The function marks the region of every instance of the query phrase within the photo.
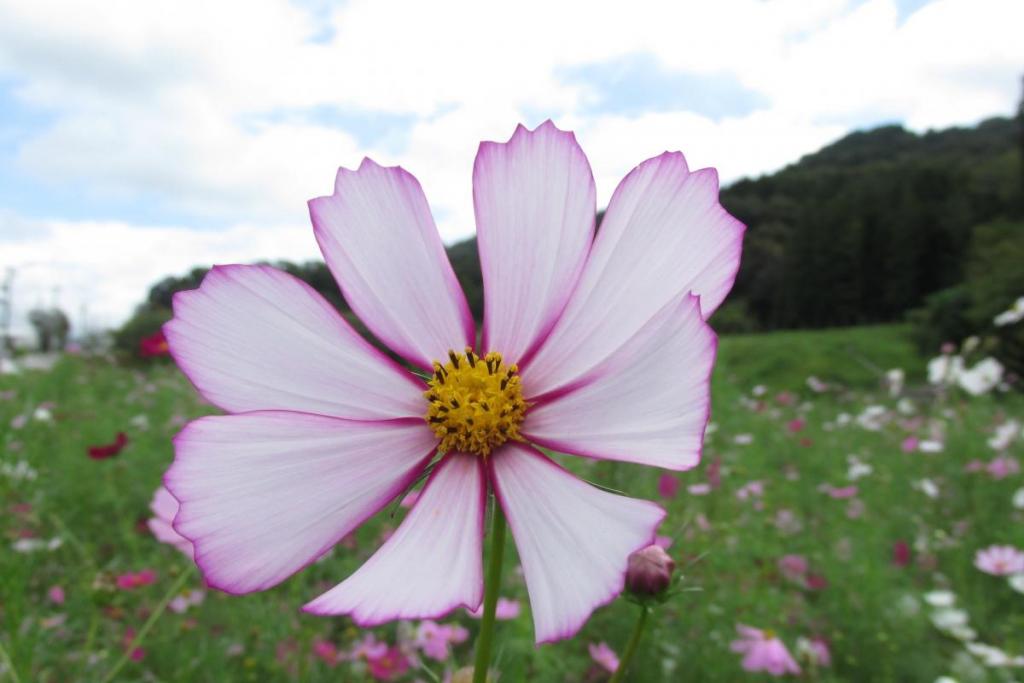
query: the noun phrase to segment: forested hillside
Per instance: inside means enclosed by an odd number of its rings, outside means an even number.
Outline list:
[[[973,239],[979,227],[999,220],[1002,234],[1012,241],[1024,240],[1024,228],[1016,229],[1022,213],[1022,127],[1020,118],[991,118],[972,128],[955,128],[918,135],[895,125],[851,134],[773,174],[740,181],[721,190],[722,204],[748,226],[741,268],[733,294],[714,320],[717,328],[727,331],[750,331],[783,328],[819,327],[899,320],[931,294],[961,284],[967,275]],[[183,277],[169,277],[156,284],[120,335],[124,346],[130,347],[139,334],[153,329],[168,316],[172,292],[197,287],[206,269],[198,268]],[[483,292],[475,238],[448,247],[449,256],[478,318],[482,313]],[[344,311],[344,302],[323,262],[275,264],[306,280]]]
[[[854,133],[770,176],[739,182],[721,192],[724,206],[748,225],[742,268],[731,300],[734,307],[745,306],[751,323],[761,328],[818,327],[895,320],[931,293],[961,282],[975,227],[992,221],[1021,215],[1021,177],[1018,121],[995,117],[971,129],[957,128],[917,135],[895,125]]]

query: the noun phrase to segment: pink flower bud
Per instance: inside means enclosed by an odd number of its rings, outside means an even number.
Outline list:
[[[676,564],[663,548],[657,545],[651,545],[630,555],[628,562],[626,581],[626,586],[629,591],[639,596],[652,596],[660,594],[669,586],[673,572]]]

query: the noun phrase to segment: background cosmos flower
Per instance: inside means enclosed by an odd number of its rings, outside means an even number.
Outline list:
[[[510,426],[523,440],[489,441],[476,452],[444,452],[404,522],[351,577],[304,607],[316,614],[347,614],[363,627],[395,619],[435,618],[461,605],[475,610],[482,600],[482,539],[487,490],[493,490],[509,522],[526,578],[538,643],[575,635],[592,611],[622,591],[628,554],[651,543],[665,512],[652,503],[606,493],[575,478],[530,444],[572,454],[684,470],[697,465],[709,409],[709,384],[717,340],[705,321],[729,292],[738,266],[743,226],[721,208],[714,169],[689,170],[680,153],[666,153],[637,166],[617,187],[595,238],[595,188],[590,166],[574,137],[548,122],[531,131],[519,126],[508,143],[482,142],[474,168],[473,192],[486,301],[481,343],[417,180],[400,168],[385,168],[365,159],[357,171],[339,169],[333,195],[310,201],[310,213],[321,250],[349,305],[375,336],[414,367],[434,374],[430,391],[450,390],[443,378],[489,379],[492,352],[526,404],[525,419]],[[428,425],[425,381],[369,345],[307,284],[268,266],[220,266],[209,272],[199,289],[174,296],[174,319],[163,328],[173,357],[207,400],[230,413],[192,421],[175,439],[176,456],[164,483],[180,504],[173,527],[194,545],[196,561],[210,586],[235,594],[269,588],[313,561],[418,479],[439,449],[436,430],[446,426],[475,438],[483,428],[469,418],[496,420],[485,399],[523,408],[503,393],[477,397],[470,414],[462,401]],[[488,372],[469,378],[483,364]]]

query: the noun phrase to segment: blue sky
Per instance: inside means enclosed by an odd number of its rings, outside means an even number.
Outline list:
[[[547,118],[576,132],[593,166],[600,200],[606,201],[618,181],[635,163],[668,149],[682,149],[693,167],[715,166],[724,181],[772,171],[856,128],[896,121],[916,130],[969,123],[1014,109],[1024,48],[1013,28],[1024,24],[1024,4],[988,0],[773,0],[621,4],[609,10],[585,2],[546,3],[527,0],[514,12],[467,1],[443,6],[385,1],[270,0],[260,4],[182,0],[170,14],[143,3],[116,2],[90,8],[58,0],[0,0],[0,266],[18,266],[22,301],[41,300],[60,285],[64,307],[75,311],[86,303],[96,324],[117,324],[155,279],[197,264],[272,258],[317,258],[304,202],[330,190],[336,167],[357,165],[363,156],[410,169],[423,183],[443,237],[452,242],[474,232],[469,176],[478,141],[506,139],[519,121],[532,126]]]

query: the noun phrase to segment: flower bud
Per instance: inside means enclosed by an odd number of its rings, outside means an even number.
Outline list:
[[[663,592],[670,584],[675,565],[671,557],[659,545],[652,545],[633,553],[629,558],[626,579],[626,589],[638,596],[655,596]]]

